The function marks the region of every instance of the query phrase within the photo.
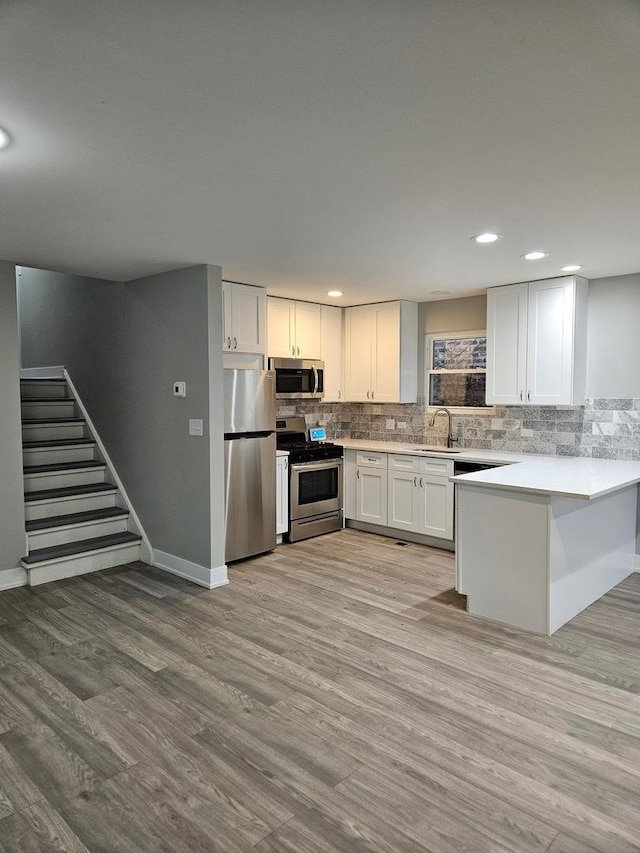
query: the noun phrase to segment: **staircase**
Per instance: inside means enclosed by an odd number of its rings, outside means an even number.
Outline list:
[[[21,379],[22,432],[26,527],[28,553],[21,563],[27,571],[29,584],[34,585],[128,563],[139,559],[141,539],[118,488],[112,481],[108,467],[103,460],[89,426],[82,416],[64,378],[48,379]]]

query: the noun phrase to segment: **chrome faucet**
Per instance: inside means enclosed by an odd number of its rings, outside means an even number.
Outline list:
[[[429,422],[429,426],[432,427],[435,425],[435,421],[438,414],[445,413],[448,419],[447,442],[447,447],[449,448],[453,447],[453,445],[458,443],[458,439],[452,435],[452,418],[450,410],[445,407],[441,407],[435,410]]]

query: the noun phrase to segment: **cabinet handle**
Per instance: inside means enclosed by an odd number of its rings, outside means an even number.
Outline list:
[[[359,469],[357,469],[356,474],[356,475],[359,480],[360,476],[360,472]]]
[[[374,399],[374,391],[372,391],[371,394],[371,399]]]
[[[417,487],[417,477],[414,477],[414,487]]]
[[[520,400],[522,403],[523,399],[523,393],[521,390],[520,395]]]
[[[367,394],[367,399],[370,399],[370,393],[368,389]]]
[[[340,399],[341,397],[341,390],[338,390],[337,394],[337,398]]]
[[[527,393],[527,399],[530,403],[531,397],[531,393],[529,390]]]
[[[295,356],[295,346],[292,346],[292,356]]]
[[[231,338],[229,337],[227,337],[226,342],[227,348],[230,349],[231,349]]]
[[[285,457],[284,464],[284,469],[287,470],[288,466],[288,459],[289,458]]]
[[[423,488],[423,479],[424,478],[420,477],[420,488]]]
[[[234,350],[237,349],[237,338],[235,337],[233,338],[234,344]]]
[[[297,350],[297,354],[299,357],[300,353],[300,348],[298,345]]]

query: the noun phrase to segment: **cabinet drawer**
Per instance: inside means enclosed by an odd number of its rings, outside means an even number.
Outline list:
[[[388,454],[388,470],[401,471],[415,473],[420,473],[420,457],[394,454]]]
[[[387,453],[369,452],[358,452],[357,455],[356,463],[358,467],[369,467],[381,469],[387,469]]]
[[[440,475],[449,477],[453,475],[454,464],[452,459],[428,458],[420,458],[420,473]]]

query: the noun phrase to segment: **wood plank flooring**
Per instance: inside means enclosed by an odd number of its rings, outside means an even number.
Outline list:
[[[640,574],[635,574],[549,639],[470,618],[455,591],[453,555],[418,545],[398,546],[393,540],[349,530],[277,549],[274,553],[231,567],[229,587],[208,591],[139,563],[36,588],[0,593],[0,850],[15,853],[129,853],[198,851],[218,853],[625,853],[640,851]]]

